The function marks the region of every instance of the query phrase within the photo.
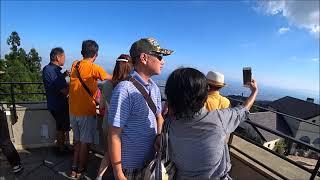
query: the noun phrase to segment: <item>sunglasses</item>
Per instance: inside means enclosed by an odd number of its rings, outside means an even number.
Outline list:
[[[158,53],[148,52],[150,53],[146,53],[148,54],[155,57],[160,61],[162,61],[163,57],[163,55]]]

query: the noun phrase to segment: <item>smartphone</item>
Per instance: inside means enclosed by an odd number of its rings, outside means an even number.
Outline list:
[[[252,76],[251,67],[244,67],[243,70],[243,84],[244,86],[248,86],[252,79]]]

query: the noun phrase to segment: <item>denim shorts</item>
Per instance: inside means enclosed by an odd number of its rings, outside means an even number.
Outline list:
[[[97,127],[97,123],[96,116],[75,116],[71,114],[70,115],[70,122],[73,133],[74,141],[79,141],[83,143],[93,143]]]

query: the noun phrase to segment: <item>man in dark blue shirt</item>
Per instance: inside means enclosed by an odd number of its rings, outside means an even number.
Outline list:
[[[67,149],[64,145],[66,134],[70,129],[69,113],[68,102],[68,85],[65,79],[69,73],[68,71],[61,73],[62,67],[65,62],[65,54],[63,48],[58,47],[51,50],[50,57],[50,63],[43,68],[42,75],[46,93],[47,101],[47,107],[56,121],[56,128],[57,134],[56,132],[57,143],[60,152],[63,152]]]

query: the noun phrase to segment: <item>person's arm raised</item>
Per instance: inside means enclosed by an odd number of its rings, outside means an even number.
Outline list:
[[[244,105],[249,111],[252,106],[255,100],[258,93],[258,87],[256,82],[253,78],[251,82],[249,85],[249,87],[251,91],[251,93],[247,100],[244,103]]]
[[[258,89],[257,84],[255,80],[251,80],[253,81],[249,84],[249,88],[251,89],[251,94],[244,103],[243,106],[238,106],[231,108],[222,109],[216,110],[219,118],[221,119],[221,121],[226,133],[232,133],[237,128],[239,124],[245,120],[249,112],[248,112],[252,106],[256,98],[258,91]]]

